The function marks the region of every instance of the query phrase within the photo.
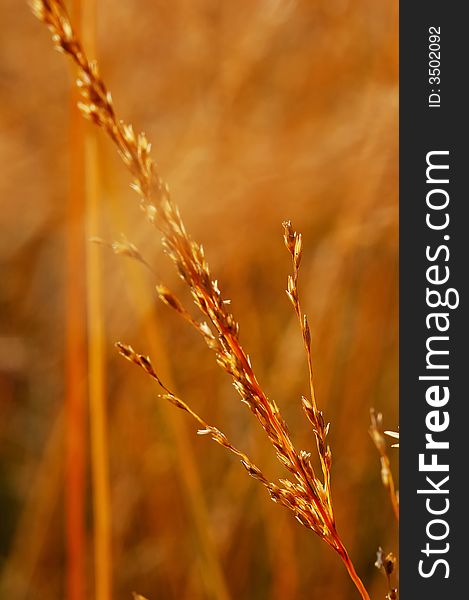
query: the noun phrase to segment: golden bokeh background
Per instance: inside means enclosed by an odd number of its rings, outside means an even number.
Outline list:
[[[153,383],[117,355],[112,344],[119,339],[150,355],[168,381],[206,420],[222,429],[273,478],[282,473],[264,435],[201,339],[155,298],[156,277],[104,247],[89,252],[89,237],[117,240],[122,232],[138,246],[163,281],[187,301],[189,296],[162,251],[157,233],[145,222],[129,184],[129,177],[108,140],[78,119],[73,104],[71,68],[52,48],[47,31],[33,18],[25,2],[1,0],[0,73],[0,269],[0,597],[11,600],[82,600],[66,587],[76,565],[82,569],[83,598],[94,598],[94,536],[92,460],[87,386],[98,378],[105,397],[110,500],[113,600],[130,599],[133,589],[152,600],[241,600],[352,599],[358,596],[337,555],[282,508],[275,506],[233,457],[205,438],[197,437],[192,421],[158,401]],[[386,596],[385,581],[373,565],[378,546],[396,551],[397,535],[391,507],[380,480],[379,459],[367,432],[370,406],[382,411],[387,429],[398,424],[398,227],[397,174],[398,164],[398,2],[367,0],[94,0],[82,0],[84,38],[93,45],[120,116],[148,134],[160,169],[193,237],[203,243],[211,269],[241,326],[241,341],[250,355],[260,383],[281,408],[298,447],[314,450],[313,434],[300,409],[300,396],[307,391],[307,370],[295,316],[284,291],[291,263],[283,244],[282,220],[289,218],[304,238],[301,290],[311,326],[318,402],[331,426],[334,501],[338,528],[374,599]],[[86,202],[76,221],[71,221],[71,198],[78,204],[81,192],[97,196],[99,212],[90,231]],[[82,310],[90,296],[90,269],[99,274],[98,321],[87,322]],[[70,482],[75,482],[74,497],[83,510],[81,547],[70,531]],[[90,366],[86,346],[102,333],[103,358]],[[69,444],[72,431],[85,455],[75,462]],[[83,413],[70,411],[70,395],[81,398]],[[73,567],[70,562],[70,547],[82,553]]]

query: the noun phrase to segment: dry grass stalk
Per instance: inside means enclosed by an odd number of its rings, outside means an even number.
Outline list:
[[[112,526],[108,439],[108,422],[106,406],[107,390],[104,322],[102,312],[103,299],[101,254],[95,245],[87,244],[86,261],[86,281],[88,332],[88,384],[90,439],[90,457],[92,484],[94,579],[95,597],[101,600],[110,600],[112,596]],[[85,227],[88,236],[98,231],[100,227],[100,173],[96,132],[86,128],[84,149],[86,188],[86,212]],[[96,8],[94,0],[87,0],[82,7],[83,36],[91,47],[95,47],[95,14]]]
[[[92,236],[89,241],[95,244],[110,248],[116,255],[125,256],[143,264],[147,268],[155,275],[155,272],[152,267],[143,256],[137,247],[127,239],[125,235],[121,234],[121,240],[116,240],[110,243],[96,236]]]
[[[395,439],[399,439],[399,434],[395,432],[383,431],[383,419],[381,413],[376,413],[372,408],[370,411],[371,423],[369,431],[372,440],[380,455],[382,483],[388,492],[395,518],[399,523],[399,495],[396,489],[388,455],[387,454],[387,441],[384,434],[389,435]],[[375,565],[384,575],[386,579],[388,588],[388,592],[386,596],[386,600],[398,600],[398,589],[392,585],[392,577],[396,570],[397,560],[393,553],[385,554],[381,547],[377,553],[377,558]],[[393,447],[398,446],[398,444],[394,444]]]
[[[102,600],[108,600],[112,597],[111,500],[108,452],[108,423],[106,407],[107,385],[105,374],[105,334],[103,325],[102,310],[103,294],[101,272],[101,258],[99,250],[94,244],[88,244],[87,255],[87,282],[88,348],[88,358],[89,370],[88,383],[90,426],[91,468],[93,487],[94,539],[94,565],[96,597]],[[87,228],[90,233],[99,229],[99,215],[98,206],[99,202],[95,140],[88,138],[86,148],[88,189],[87,190]]]
[[[383,433],[382,413],[376,413],[373,409],[370,411],[371,423],[369,432],[375,446],[379,452],[381,464],[381,476],[382,482],[389,495],[393,511],[397,521],[399,521],[399,497],[395,485],[391,469],[390,462],[387,452],[387,443]]]
[[[87,404],[86,305],[84,290],[83,264],[86,259],[85,239],[81,225],[86,209],[84,150],[85,140],[85,128],[76,106],[79,96],[76,89],[71,89],[70,98],[71,111],[70,116],[70,171],[71,183],[67,203],[66,300],[66,390],[65,402],[66,412],[65,452],[65,493],[67,576],[67,600],[84,600],[86,593],[85,589],[86,571],[86,530],[85,515],[87,443]],[[80,11],[80,2],[73,5],[74,13],[78,18]]]
[[[310,400],[303,398],[303,407],[314,429],[324,481],[317,477],[307,452],[296,450],[276,404],[265,395],[256,378],[249,357],[242,348],[239,339],[239,325],[228,310],[229,302],[223,299],[217,283],[212,277],[201,246],[193,241],[187,233],[177,207],[171,200],[168,188],[158,174],[150,153],[150,145],[143,133],[136,135],[131,125],[125,124],[117,118],[110,93],[99,75],[97,64],[89,61],[73,29],[63,0],[33,0],[32,7],[37,17],[49,27],[56,48],[70,57],[78,68],[78,85],[81,97],[79,107],[83,115],[105,131],[116,145],[120,155],[134,178],[132,186],[140,197],[140,205],[148,220],[160,230],[166,252],[173,261],[179,274],[189,287],[195,304],[210,324],[194,320],[176,297],[165,286],[157,286],[159,298],[197,328],[211,349],[215,350],[217,363],[233,378],[233,383],[243,402],[248,405],[264,430],[275,449],[279,460],[291,474],[292,479],[280,480],[282,488],[269,481],[244,453],[231,444],[223,433],[209,425],[162,383],[148,358],[135,352],[131,347],[119,344],[119,350],[125,357],[144,369],[164,390],[162,397],[191,415],[203,427],[198,433],[209,434],[217,442],[238,456],[250,474],[267,488],[273,500],[292,510],[299,521],[313,531],[339,554],[363,599],[370,598],[359,577],[337,532],[333,513],[330,485],[331,454],[326,442],[328,426],[317,408],[314,393],[310,345],[310,331],[306,317],[302,315],[297,286],[302,247],[301,236],[295,233],[289,223],[285,223],[285,242],[293,258],[294,272],[289,279],[287,292],[298,316],[307,354],[310,382]]]
[[[382,573],[386,579],[388,590],[386,597],[386,600],[398,600],[398,590],[393,586],[392,581],[396,568],[396,558],[393,553],[385,554],[381,546],[378,550],[375,565]]]
[[[294,231],[291,222],[287,220],[284,224],[284,238],[285,244],[292,257],[293,275],[288,276],[287,294],[293,306],[298,319],[307,358],[310,389],[310,400],[303,396],[302,405],[308,419],[312,425],[316,440],[318,453],[320,458],[324,484],[324,489],[330,515],[333,521],[333,513],[331,497],[331,485],[330,487],[332,455],[326,440],[330,424],[325,422],[322,411],[318,410],[315,396],[311,349],[311,334],[307,316],[302,311],[300,301],[298,286],[299,271],[302,254],[302,236]]]

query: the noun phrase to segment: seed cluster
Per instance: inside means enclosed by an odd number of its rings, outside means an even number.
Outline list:
[[[161,180],[150,154],[151,147],[144,133],[136,135],[132,127],[117,118],[110,92],[100,77],[97,63],[89,61],[73,29],[63,0],[32,0],[32,7],[36,16],[49,27],[55,47],[70,57],[78,69],[77,85],[80,92],[79,107],[84,116],[106,132],[113,142],[133,178],[132,186],[139,196],[140,205],[148,221],[160,231],[165,251],[190,290],[194,302],[204,320],[194,318],[175,295],[165,285],[158,285],[156,291],[160,300],[174,310],[198,331],[215,354],[218,365],[230,375],[242,402],[249,407],[272,443],[278,459],[290,474],[290,479],[279,479],[279,485],[269,480],[245,453],[236,448],[220,430],[208,424],[161,381],[149,358],[134,351],[132,347],[118,343],[117,348],[124,357],[144,370],[163,390],[161,397],[191,415],[201,426],[199,434],[210,435],[213,440],[239,457],[246,470],[266,488],[274,501],[291,510],[299,522],[316,533],[339,554],[363,599],[369,599],[368,594],[356,572],[336,529],[330,486],[331,452],[326,440],[329,428],[322,413],[317,407],[314,390],[311,350],[311,333],[307,317],[302,313],[298,287],[299,272],[302,254],[302,236],[295,232],[290,222],[284,223],[284,241],[292,258],[293,272],[288,278],[287,293],[297,315],[307,358],[310,389],[309,398],[303,396],[302,404],[307,417],[312,424],[321,465],[322,477],[318,477],[311,463],[311,453],[295,449],[286,424],[275,402],[266,395],[257,380],[249,357],[242,348],[239,337],[239,325],[229,310],[229,301],[223,298],[216,279],[212,277],[202,246],[193,241],[186,230],[178,209],[171,199],[167,185]],[[124,240],[113,245],[113,250],[147,264],[136,247]]]
[[[383,432],[383,421],[382,414],[371,410],[370,413],[371,419],[371,423],[369,428],[369,432],[375,446],[380,456],[381,468],[381,477],[383,485],[388,492],[395,517],[399,522],[399,496],[395,486],[394,479],[392,474],[390,461],[387,452],[387,445],[384,433],[388,434],[392,433],[393,437],[399,434],[392,432]]]

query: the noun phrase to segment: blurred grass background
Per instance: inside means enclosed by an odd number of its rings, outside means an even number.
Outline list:
[[[263,435],[200,339],[155,299],[151,275],[105,249],[89,250],[88,236],[97,235],[111,242],[124,232],[151,261],[162,280],[185,299],[187,294],[161,251],[158,237],[143,219],[128,183],[129,179],[109,143],[74,117],[70,71],[24,2],[1,0],[3,23],[0,39],[0,271],[0,598],[84,600],[95,596],[96,471],[92,477],[93,398],[104,399],[109,498],[108,510],[112,589],[101,591],[98,600],[129,598],[133,589],[153,600],[224,598],[243,599],[356,598],[356,592],[337,556],[273,502],[228,453],[194,434],[193,423],[155,399],[156,390],[142,374],[117,356],[112,344],[119,339],[150,355],[179,393],[210,422],[219,426],[273,478],[281,473]],[[282,238],[282,220],[289,218],[305,238],[301,292],[311,325],[318,401],[331,425],[334,503],[339,530],[374,599],[385,597],[384,581],[373,566],[377,546],[396,550],[396,529],[388,499],[381,485],[378,458],[367,433],[370,406],[383,412],[387,428],[397,426],[397,140],[397,3],[392,0],[241,0],[234,2],[215,0],[96,0],[93,21],[96,53],[120,114],[149,135],[160,168],[193,236],[204,244],[211,268],[241,325],[241,341],[250,354],[261,384],[280,407],[300,448],[314,448],[312,433],[300,410],[299,398],[307,389],[305,360],[295,318],[284,291],[290,266]],[[71,450],[70,437],[77,438],[78,453]]]

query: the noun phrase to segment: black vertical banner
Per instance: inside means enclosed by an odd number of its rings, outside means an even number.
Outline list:
[[[424,2],[400,2],[400,413],[400,477],[401,499],[400,544],[400,597],[404,600],[416,599],[435,600],[469,597],[468,575],[469,521],[468,502],[469,464],[469,399],[464,381],[469,369],[467,310],[467,280],[469,276],[469,228],[467,219],[469,160],[467,141],[469,131],[467,86],[468,68],[467,23],[463,16],[465,3],[428,0]]]

